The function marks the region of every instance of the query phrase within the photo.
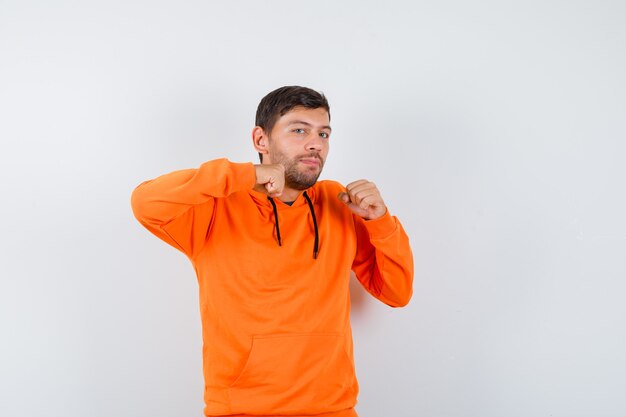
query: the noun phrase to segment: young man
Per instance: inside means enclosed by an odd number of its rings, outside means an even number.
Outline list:
[[[367,180],[358,180],[344,187],[333,181],[317,181],[327,157],[331,132],[329,106],[323,95],[307,87],[281,87],[263,98],[259,105],[252,139],[262,164],[234,163],[222,158],[207,162],[198,168],[174,172],[143,183],[132,194],[132,205],[136,218],[156,236],[185,253],[194,265],[198,277],[204,347],[203,352],[206,416],[293,416],[354,417],[358,386],[355,376],[350,321],[349,277],[352,269],[366,290],[383,302],[394,307],[406,305],[412,294],[413,264],[409,240],[398,220],[390,215],[376,186]]]

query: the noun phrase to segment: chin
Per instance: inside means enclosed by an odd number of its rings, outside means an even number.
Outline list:
[[[289,181],[286,184],[291,188],[295,189],[300,190],[300,191],[305,190],[313,186],[317,181],[318,176],[313,177],[315,178],[300,178]]]

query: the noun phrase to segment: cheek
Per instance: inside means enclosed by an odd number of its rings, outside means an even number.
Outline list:
[[[329,153],[330,145],[328,141],[327,141],[323,143],[322,154],[323,154],[325,158],[328,153]]]

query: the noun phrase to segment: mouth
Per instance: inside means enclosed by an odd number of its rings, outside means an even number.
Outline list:
[[[322,165],[322,161],[320,157],[316,156],[307,156],[303,158],[300,158],[300,162],[305,165],[309,166],[318,167]]]
[[[310,166],[314,166],[318,167],[321,165],[321,161],[319,158],[315,157],[308,157],[306,158],[301,158],[299,161],[305,165]]]

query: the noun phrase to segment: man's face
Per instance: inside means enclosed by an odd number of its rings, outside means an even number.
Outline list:
[[[304,190],[315,184],[323,168],[329,149],[329,140],[331,131],[328,112],[324,108],[310,109],[302,107],[296,107],[278,119],[269,136],[269,148],[268,159],[270,163],[283,165],[285,169],[285,185],[290,188],[298,190]]]

